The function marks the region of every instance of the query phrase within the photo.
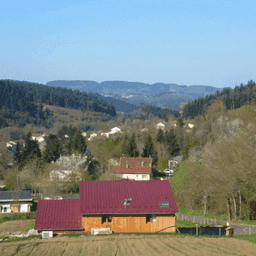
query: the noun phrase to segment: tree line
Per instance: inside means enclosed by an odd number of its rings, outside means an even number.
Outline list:
[[[114,117],[117,114],[114,106],[102,100],[98,100],[96,97],[87,95],[77,90],[73,91],[71,89],[61,88],[56,88],[39,84],[19,81],[7,80],[0,80],[0,92],[1,90],[0,99],[0,127],[3,128],[11,124],[16,126],[23,127],[28,123],[32,123],[38,126],[41,125],[48,125],[46,119],[52,114],[48,111],[43,111],[43,107],[42,104],[54,105],[64,107],[99,112],[109,114]]]
[[[251,80],[245,85],[241,84],[240,86],[236,86],[233,90],[230,88],[224,88],[221,94],[218,90],[215,94],[208,95],[204,97],[199,98],[191,102],[190,102],[184,106],[182,115],[184,119],[189,119],[187,118],[193,119],[198,116],[203,116],[206,112],[208,107],[210,106],[220,97],[222,98],[227,109],[228,110],[233,109],[237,109],[244,105],[245,104],[250,104],[254,101],[255,97],[254,95],[256,83],[252,80]]]

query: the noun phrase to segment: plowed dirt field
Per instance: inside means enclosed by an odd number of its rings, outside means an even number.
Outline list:
[[[49,240],[40,240],[35,238],[30,240],[15,242],[5,242],[0,244],[0,250],[1,254],[6,256],[11,255],[55,255],[53,256],[61,255],[65,256],[78,255],[134,255],[138,255],[142,256],[147,255],[155,256],[162,255],[187,255],[191,256],[195,255],[199,256],[222,255],[256,255],[256,244],[233,238],[213,238],[182,236],[153,236],[155,235],[147,236],[127,235],[89,236],[72,237],[72,238],[60,235]]]

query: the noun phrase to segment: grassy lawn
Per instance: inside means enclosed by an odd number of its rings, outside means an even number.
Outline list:
[[[0,224],[7,221],[18,220],[25,220],[34,219],[36,218],[36,214],[33,212],[29,212],[31,213],[23,213],[17,214],[19,213],[9,214],[1,214],[0,217]]]
[[[197,223],[189,222],[188,221],[176,220],[176,226],[177,228],[188,227],[196,227],[196,225]],[[208,227],[211,225],[202,224],[198,223],[198,226],[198,227],[202,226],[205,227],[209,226]]]
[[[256,220],[236,220],[238,221],[232,220],[228,220],[227,215],[217,216],[211,213],[209,213],[204,216],[203,212],[200,212],[195,210],[191,210],[187,208],[183,207],[179,207],[181,208],[178,208],[179,212],[185,214],[194,216],[199,217],[214,219],[223,221],[227,221],[230,223],[237,224],[243,224],[252,225],[256,225]]]

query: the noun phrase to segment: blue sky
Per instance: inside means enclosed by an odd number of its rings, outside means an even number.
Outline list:
[[[30,81],[44,84],[49,81],[56,80],[93,80],[98,82],[115,80],[150,83],[162,82],[183,85],[205,85],[217,87],[234,87],[251,79],[256,80],[256,0],[242,0],[223,1],[215,0],[165,1],[115,0],[71,1],[66,0],[22,1],[9,1],[1,1],[0,24],[0,79],[9,79]]]

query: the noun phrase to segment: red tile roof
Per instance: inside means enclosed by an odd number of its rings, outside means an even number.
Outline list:
[[[53,230],[58,229],[56,230],[65,229],[81,229],[82,227],[81,221],[80,206],[79,199],[68,199],[64,200],[39,200],[38,203],[37,212],[36,216],[35,229],[40,230]]]
[[[128,168],[121,166],[115,166],[113,170],[113,172],[116,172],[120,174],[131,174],[135,173],[150,174],[152,170],[152,168],[150,167],[132,167]]]
[[[80,210],[81,214],[91,214],[114,213],[164,213],[174,213],[178,212],[177,206],[168,180],[160,181],[158,180],[142,181],[118,180],[120,181],[80,181],[80,187],[79,191],[80,195]],[[160,207],[158,202],[169,202],[171,207]],[[123,205],[124,200],[124,199],[133,198],[128,206]]]
[[[149,167],[152,161],[152,159],[150,158],[121,158],[121,165],[119,166],[126,166],[126,161],[128,161],[128,164],[131,168],[132,166],[135,167],[133,166],[141,167],[141,164],[143,160],[144,162],[144,166],[145,166]]]

